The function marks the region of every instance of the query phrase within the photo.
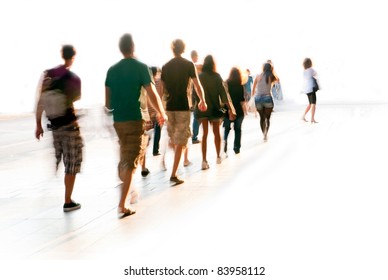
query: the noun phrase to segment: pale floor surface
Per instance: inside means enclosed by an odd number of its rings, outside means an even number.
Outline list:
[[[300,121],[303,106],[290,110],[278,110],[273,114],[268,143],[263,142],[259,127],[259,119],[250,114],[244,121],[241,154],[235,155],[229,147],[229,156],[217,166],[212,135],[208,140],[209,170],[201,171],[200,144],[190,145],[191,166],[183,168],[183,159],[179,171],[186,183],[172,188],[169,179],[173,154],[168,150],[166,157],[168,171],[161,171],[160,157],[153,157],[148,149],[148,166],[151,171],[147,178],[142,178],[138,168],[133,184],[141,194],[140,202],[132,206],[138,211],[135,215],[119,220],[116,215],[119,190],[116,169],[118,158],[117,142],[98,121],[81,120],[85,144],[82,173],[77,177],[73,198],[83,204],[80,210],[68,213],[62,211],[64,188],[62,182],[63,168],[55,175],[50,133],[45,134],[45,139],[39,142],[33,139],[34,122],[31,116],[0,121],[1,138],[0,143],[0,257],[6,268],[0,274],[19,267],[20,262],[33,273],[43,267],[47,277],[50,273],[50,261],[76,260],[70,267],[82,266],[81,273],[98,276],[118,274],[123,275],[121,270],[129,266],[168,266],[203,267],[216,270],[218,266],[266,266],[266,279],[387,279],[388,274],[385,268],[388,260],[387,187],[387,105],[320,105],[317,110],[318,125]],[[233,130],[228,138],[231,143],[234,136]],[[93,274],[87,270],[93,266]]]

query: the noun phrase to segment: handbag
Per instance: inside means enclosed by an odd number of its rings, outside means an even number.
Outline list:
[[[256,108],[254,95],[253,97],[252,95],[247,104],[247,111],[251,113],[252,113],[256,112]]]

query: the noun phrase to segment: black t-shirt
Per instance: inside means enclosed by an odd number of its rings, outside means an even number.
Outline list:
[[[193,62],[181,57],[176,57],[172,59],[162,67],[162,72],[161,79],[164,83],[164,88],[166,96],[166,111],[186,111],[190,109],[189,106],[187,91],[190,78],[196,78],[196,71]]]

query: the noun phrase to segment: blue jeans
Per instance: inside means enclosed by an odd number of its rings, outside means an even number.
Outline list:
[[[192,140],[194,141],[198,140],[199,129],[200,125],[199,121],[194,117],[193,118],[193,124],[192,122],[193,131]]]
[[[230,122],[229,118],[224,118],[224,141],[226,141],[227,143],[228,136],[230,132],[231,128],[231,123],[233,122],[234,124],[234,129],[235,133],[234,144],[233,148],[235,152],[238,151],[240,151],[241,145],[241,131],[242,124],[244,117],[244,115],[240,116],[237,116],[235,120]]]

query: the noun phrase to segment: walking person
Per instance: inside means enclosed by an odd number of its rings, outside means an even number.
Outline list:
[[[209,123],[211,124],[214,136],[214,142],[216,150],[216,157],[217,155],[216,163],[220,164],[222,160],[220,155],[221,149],[220,125],[224,116],[221,110],[221,102],[227,106],[229,117],[234,120],[235,116],[235,112],[231,103],[228,99],[226,91],[220,74],[216,72],[216,65],[212,55],[209,55],[205,57],[201,74],[200,73],[199,78],[204,90],[207,107],[207,111],[202,111],[196,108],[196,115],[203,128],[203,133],[201,145],[202,151],[202,170],[208,169],[209,165],[207,159],[207,139],[209,127]]]
[[[319,88],[318,83],[317,72],[313,69],[312,65],[313,66],[312,62],[310,58],[305,58],[303,62],[304,71],[303,74],[304,81],[303,86],[302,93],[306,94],[307,95],[309,104],[308,104],[302,117],[302,121],[303,119],[306,123],[307,122],[306,117],[307,113],[311,110],[311,120],[310,118],[311,123],[318,123],[315,119],[316,105],[317,98],[316,97],[316,93]]]
[[[196,144],[200,142],[198,138],[200,124],[196,118],[194,109],[199,100],[195,92],[195,89],[193,85],[191,87],[191,99],[193,111],[192,133],[193,133],[192,138],[192,144]],[[199,64],[198,61],[199,56],[196,50],[191,51],[191,59],[196,67],[197,73],[200,74],[202,69],[202,64]]]
[[[159,150],[160,146],[161,131],[162,127],[159,124],[157,120],[157,113],[155,109],[151,106],[149,106],[148,109],[151,120],[153,124],[154,133],[153,134],[153,156],[159,156],[160,154]],[[151,69],[155,84],[155,88],[161,100],[162,100],[162,91],[160,78],[160,74],[161,70],[157,67],[153,66]]]
[[[82,208],[81,204],[72,200],[72,195],[75,183],[77,173],[79,173],[81,168],[82,158],[83,139],[82,139],[73,104],[73,103],[81,98],[81,81],[79,77],[70,70],[76,54],[75,48],[71,45],[64,45],[61,51],[64,64],[48,70],[44,72],[40,94],[36,109],[36,124],[35,137],[39,140],[43,137],[44,131],[41,123],[44,110],[49,121],[50,130],[52,130],[54,149],[55,149],[56,165],[57,169],[62,160],[65,168],[64,182],[65,186],[65,198],[63,208],[64,213]]]
[[[262,73],[257,75],[255,78],[253,85],[252,95],[255,99],[255,105],[260,117],[260,126],[264,137],[264,141],[267,141],[268,137],[268,133],[270,125],[270,119],[271,115],[274,105],[273,99],[271,93],[271,89],[273,85],[278,79],[275,73],[271,64],[267,62],[263,64]]]
[[[228,145],[228,138],[231,128],[232,123],[235,132],[233,145],[233,149],[236,155],[240,153],[241,143],[241,130],[244,117],[247,113],[246,111],[244,91],[244,87],[242,84],[242,77],[239,68],[233,67],[230,72],[229,76],[226,82],[228,90],[229,95],[232,101],[236,114],[236,118],[231,120],[228,116],[224,118],[223,127],[224,125],[224,152],[227,153]]]
[[[171,60],[166,63],[162,68],[162,72],[161,79],[163,83],[164,94],[166,95],[166,111],[168,118],[167,129],[170,140],[174,148],[174,161],[170,178],[170,181],[176,184],[181,184],[185,181],[177,177],[177,171],[182,154],[182,150],[187,146],[188,140],[191,136],[190,123],[191,112],[190,111],[188,93],[187,94],[190,78],[193,82],[196,90],[196,93],[200,100],[198,106],[199,110],[205,111],[207,107],[204,97],[202,87],[198,79],[197,72],[195,68],[194,63],[182,57],[185,50],[185,44],[181,39],[177,39],[172,42],[171,46],[174,56]]]
[[[126,207],[126,203],[132,180],[133,175],[137,167],[142,161],[146,145],[144,137],[145,122],[142,118],[140,100],[141,90],[142,86],[147,92],[148,98],[158,113],[158,120],[161,126],[167,118],[158,94],[155,89],[154,82],[148,66],[136,59],[134,55],[134,42],[131,34],[124,34],[120,39],[119,44],[119,48],[123,56],[121,60],[108,69],[105,82],[105,106],[107,111],[112,112],[115,130],[119,139],[120,153],[120,161],[118,165],[118,169],[119,177],[123,182],[121,186],[121,194],[118,206],[118,216],[121,218],[134,214],[136,211]]]

